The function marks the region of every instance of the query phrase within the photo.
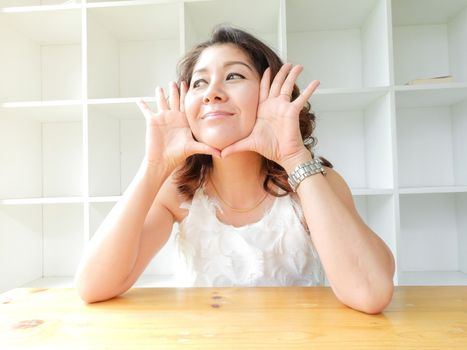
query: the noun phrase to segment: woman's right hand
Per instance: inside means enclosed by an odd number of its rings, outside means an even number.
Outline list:
[[[184,101],[187,90],[187,84],[182,82],[180,88],[180,92],[175,82],[170,82],[169,89],[169,98],[167,102],[164,91],[161,87],[156,87],[156,94],[157,112],[152,111],[146,103],[142,100],[137,103],[146,120],[146,161],[150,164],[166,166],[170,171],[174,169],[188,157],[194,154],[206,154],[220,157],[220,151],[205,144],[196,141],[193,137],[192,132],[188,124],[184,109]]]

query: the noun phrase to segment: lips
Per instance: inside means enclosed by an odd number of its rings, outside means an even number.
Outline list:
[[[202,119],[204,120],[208,120],[223,119],[227,118],[235,114],[230,112],[224,111],[220,111],[220,110],[218,111],[211,111],[204,114],[203,115]]]

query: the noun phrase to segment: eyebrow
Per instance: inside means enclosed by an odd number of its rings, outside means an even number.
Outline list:
[[[239,64],[244,66],[248,68],[251,72],[255,72],[254,71],[251,66],[246,63],[242,61],[227,61],[226,63],[225,61],[224,67],[226,67]],[[199,68],[201,69],[194,70],[192,74],[193,75],[196,73],[200,73],[205,72],[209,69],[205,68]]]

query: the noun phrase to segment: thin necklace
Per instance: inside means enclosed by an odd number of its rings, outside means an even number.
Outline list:
[[[267,191],[265,194],[253,207],[245,209],[236,208],[232,206],[222,198],[222,197],[219,193],[214,183],[211,178],[211,181],[210,181],[212,185],[216,195],[221,201],[223,203],[233,211],[241,213],[243,213],[251,211],[257,208],[266,198],[268,194]]]

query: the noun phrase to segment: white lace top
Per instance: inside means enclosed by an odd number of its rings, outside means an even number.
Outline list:
[[[202,187],[196,191],[191,203],[183,203],[181,207],[190,211],[180,224],[176,239],[179,255],[176,277],[179,286],[194,287],[224,286],[311,286],[324,284],[324,273],[319,258],[308,233],[302,223],[303,217],[301,208],[290,196],[278,197],[271,208],[260,221],[240,227],[224,224],[216,216],[217,203],[206,196]]]

